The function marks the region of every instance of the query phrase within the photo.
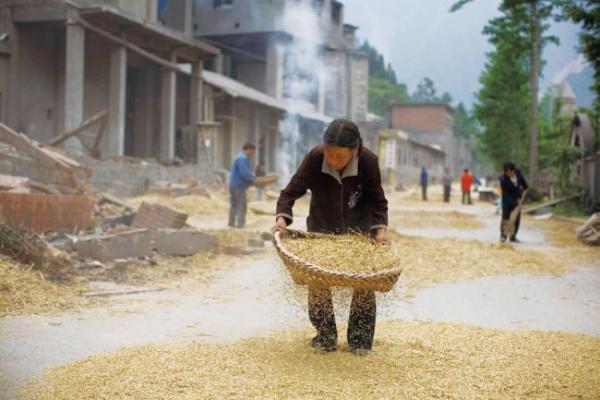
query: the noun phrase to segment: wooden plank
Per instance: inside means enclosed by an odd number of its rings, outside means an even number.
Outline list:
[[[62,143],[68,139],[79,134],[86,129],[94,125],[107,117],[107,111],[105,110],[96,114],[84,121],[77,127],[73,129],[67,131],[60,134],[48,142],[47,145],[51,146],[55,146]]]
[[[582,195],[580,194],[576,194],[571,196],[561,198],[556,200],[544,203],[533,207],[529,207],[523,210],[523,213],[528,214],[538,210],[546,207],[550,207],[564,202],[578,198]]]
[[[54,157],[37,146],[36,146],[34,142],[21,133],[17,133],[7,126],[1,123],[0,124],[0,141],[7,143],[31,157],[37,160],[51,168],[59,168],[65,170],[70,170],[71,166],[64,162],[64,161]]]

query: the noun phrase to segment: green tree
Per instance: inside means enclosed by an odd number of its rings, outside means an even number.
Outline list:
[[[370,112],[380,115],[386,115],[390,106],[399,103],[405,103],[410,101],[406,85],[398,83],[395,72],[390,64],[386,64],[383,56],[373,47],[366,41],[361,45],[361,50],[367,54],[369,62],[369,82],[368,87],[369,103],[368,107]]]
[[[415,91],[411,97],[414,102],[436,102],[439,100],[436,96],[436,89],[433,81],[430,78],[426,77],[419,82]]]
[[[461,101],[454,109],[454,131],[456,135],[462,138],[473,138],[478,135],[479,131],[477,120],[471,113],[469,113]]]
[[[483,129],[478,138],[478,147],[497,169],[501,168],[502,164],[509,159],[520,165],[526,165],[529,153],[529,135],[528,106],[530,102],[530,92],[528,82],[528,39],[525,25],[514,9],[501,7],[501,16],[490,21],[484,30],[484,34],[488,35],[490,43],[494,46],[494,50],[486,55],[488,59],[480,79],[481,87],[476,97],[475,114]]]
[[[538,100],[539,80],[543,63],[542,58],[542,51],[545,43],[550,41],[557,42],[555,37],[545,37],[544,33],[549,27],[548,22],[551,18],[560,19],[562,14],[557,13],[566,0],[503,0],[500,6],[500,11],[514,19],[515,24],[520,25],[525,34],[528,63],[527,68],[529,79],[529,128],[530,132],[529,153],[529,171],[530,181],[533,186],[537,185],[538,173],[538,142],[539,136],[538,113]],[[459,0],[451,7],[450,12],[457,11],[472,0]]]

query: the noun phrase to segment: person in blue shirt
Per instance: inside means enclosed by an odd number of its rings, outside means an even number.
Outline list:
[[[425,167],[423,166],[421,171],[420,178],[420,182],[422,190],[422,199],[423,201],[427,201],[427,195],[428,177],[428,173]]]
[[[255,152],[255,148],[254,144],[247,142],[236,156],[233,161],[231,169],[229,182],[230,194],[230,209],[228,226],[233,227],[243,228],[245,224],[247,205],[246,193],[249,186],[255,181],[256,177],[251,168],[251,159]]]

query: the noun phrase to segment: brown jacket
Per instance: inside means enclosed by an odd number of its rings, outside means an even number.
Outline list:
[[[381,179],[377,156],[367,148],[362,147],[357,156],[352,159],[343,172],[342,176],[324,161],[323,145],[314,148],[307,154],[290,182],[285,189],[281,191],[277,206],[277,217],[281,216],[285,218],[288,225],[292,223],[293,217],[292,208],[296,200],[304,195],[309,188],[312,193],[309,215],[307,219],[307,226],[309,231],[341,234],[346,233],[350,230],[355,230],[367,233],[374,229],[387,227],[387,203],[381,183]]]

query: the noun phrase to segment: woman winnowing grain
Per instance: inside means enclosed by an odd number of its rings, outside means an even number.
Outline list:
[[[307,154],[286,188],[282,190],[277,205],[277,213],[275,229],[283,230],[294,221],[292,210],[295,200],[301,197],[310,189],[312,194],[307,225],[308,231],[325,233],[344,234],[353,230],[369,234],[377,241],[383,244],[387,244],[387,203],[381,183],[381,179],[377,156],[363,145],[359,130],[352,121],[337,119],[330,124],[323,137],[323,144],[314,148]],[[350,350],[361,355],[372,348],[376,318],[376,304],[374,291],[356,289],[353,294],[348,325],[347,338]],[[308,304],[310,321],[317,330],[317,336],[312,339],[311,346],[328,351],[336,350],[337,332],[330,288],[311,286],[308,290]]]

